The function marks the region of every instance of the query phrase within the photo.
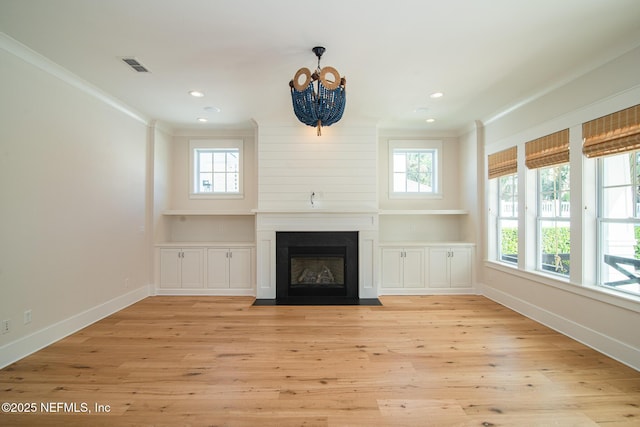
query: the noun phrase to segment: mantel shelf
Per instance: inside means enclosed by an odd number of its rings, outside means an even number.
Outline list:
[[[228,211],[214,210],[166,210],[161,214],[169,216],[194,216],[198,215],[207,216],[235,216],[242,215],[251,216],[255,215],[255,212],[248,210],[232,210]]]
[[[371,210],[348,210],[350,209],[337,210],[314,208],[310,208],[308,209],[292,209],[288,210],[282,209],[276,209],[272,210],[268,209],[258,209],[253,211],[254,213],[261,214],[375,214],[379,211]]]
[[[464,215],[470,213],[466,210],[458,209],[445,209],[441,210],[380,210],[379,213],[381,215]]]

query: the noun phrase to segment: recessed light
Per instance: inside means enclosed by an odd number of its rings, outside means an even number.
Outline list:
[[[196,121],[201,122],[208,122],[208,119],[203,117],[200,117],[196,119],[198,120]]]
[[[194,90],[193,90],[189,92],[190,95],[194,97],[204,97],[204,93],[200,91]]]
[[[427,119],[426,120],[427,123],[432,123],[436,121],[434,118],[429,118]]]
[[[217,113],[221,112],[221,109],[217,107],[211,106],[208,106],[204,107],[204,110],[208,112],[213,112]]]
[[[441,92],[435,92],[430,95],[430,98],[434,99],[442,97],[444,94]]]
[[[426,107],[418,107],[414,109],[414,113],[424,113],[428,111],[428,108]]]

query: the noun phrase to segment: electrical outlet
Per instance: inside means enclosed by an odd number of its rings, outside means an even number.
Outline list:
[[[6,334],[10,332],[10,320],[8,319],[6,320],[2,320],[1,327],[1,332],[2,334]]]
[[[130,282],[129,278],[125,278],[124,281],[124,285],[125,289],[128,289],[130,284]]]
[[[30,309],[24,311],[24,324],[26,325],[32,322],[32,310]]]

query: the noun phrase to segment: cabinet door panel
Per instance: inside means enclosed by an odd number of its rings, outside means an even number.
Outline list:
[[[252,285],[252,276],[253,276],[251,249],[239,248],[241,249],[234,249],[230,251],[229,266],[229,287],[235,289],[249,289]]]
[[[182,288],[203,288],[203,249],[182,249],[183,254],[181,268]]]
[[[382,287],[387,288],[400,288],[403,286],[402,277],[402,270],[403,258],[401,257],[402,249],[386,248],[382,250]]]
[[[451,250],[452,256],[450,259],[450,279],[451,287],[469,287],[472,283],[472,250],[468,248],[458,248]]]
[[[449,275],[449,248],[429,248],[429,287],[436,288],[447,288],[450,286]]]
[[[228,253],[228,249],[214,248],[207,249],[207,288],[229,288],[229,273],[228,269],[229,259],[227,255]]]
[[[425,288],[424,275],[424,249],[405,249],[403,284],[405,288]]]
[[[180,257],[181,249],[160,249],[160,288],[177,288],[181,287],[180,272],[181,259]]]

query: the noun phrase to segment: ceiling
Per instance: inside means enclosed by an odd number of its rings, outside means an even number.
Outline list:
[[[478,119],[485,122],[640,45],[640,1],[636,0],[361,0],[326,0],[314,3],[295,0],[0,0],[0,31],[46,57],[150,119],[157,120],[175,129],[246,127],[255,122],[295,123],[288,84],[300,67],[316,68],[317,59],[310,49],[318,44],[327,48],[320,64],[334,66],[347,80],[347,105],[342,122],[373,123],[381,128],[398,128],[461,131]],[[151,73],[136,73],[122,62],[121,57],[136,57]],[[195,88],[206,95],[196,99],[187,93]],[[433,100],[429,95],[439,90],[445,95]],[[197,117],[207,117],[208,123],[198,123]]]

